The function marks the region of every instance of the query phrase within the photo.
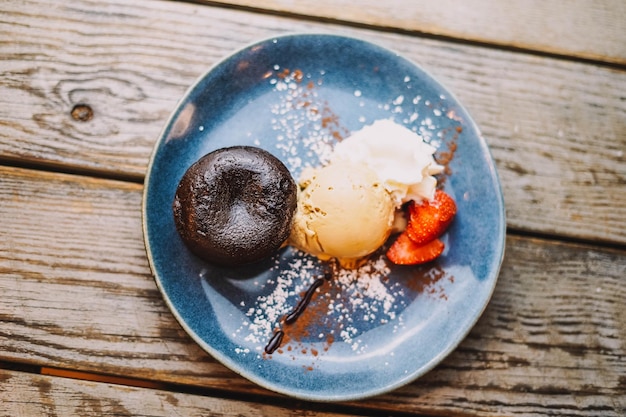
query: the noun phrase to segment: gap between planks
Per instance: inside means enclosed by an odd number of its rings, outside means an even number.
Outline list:
[[[71,165],[36,159],[25,159],[13,158],[5,156],[0,156],[0,166],[11,168],[22,169],[30,171],[46,172],[48,173],[92,178],[104,180],[108,180],[126,182],[138,184],[143,184],[145,179],[145,175],[138,175],[131,173],[116,172],[111,170],[96,169],[75,165]]]
[[[223,391],[213,388],[206,388],[182,384],[167,383],[137,378],[103,374],[52,367],[34,365],[22,363],[0,361],[0,370],[4,370],[82,381],[86,381],[135,388],[151,389],[179,394],[187,394],[226,400],[231,400],[275,406],[296,410],[314,412],[330,412],[334,415],[354,415],[376,417],[389,415],[386,411],[336,403],[310,402],[267,394],[267,396],[248,393],[243,397],[240,392]],[[402,412],[394,412],[395,416],[427,417],[426,415]]]
[[[460,45],[474,46],[509,52],[520,53],[541,57],[592,65],[619,70],[626,70],[626,61],[601,59],[588,56],[571,54],[567,52],[558,52],[525,46],[519,46],[468,37],[464,38],[457,36],[431,32],[414,28],[405,28],[397,26],[387,26],[380,24],[364,22],[340,17],[332,17],[302,13],[295,11],[288,11],[263,7],[219,1],[203,0],[175,0],[179,2],[207,6],[287,18],[297,19],[314,23],[326,23],[359,29],[374,30],[378,32],[410,36],[452,43]]]

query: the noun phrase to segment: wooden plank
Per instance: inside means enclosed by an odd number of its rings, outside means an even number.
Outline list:
[[[503,184],[509,227],[514,229],[623,244],[626,240],[622,219],[626,217],[626,166],[623,153],[626,148],[626,73],[589,65],[394,34],[352,29],[200,5],[148,1],[105,3],[80,0],[48,6],[43,1],[3,2],[2,32],[13,41],[1,43],[2,73],[0,88],[0,160],[21,164],[43,164],[77,172],[94,171],[102,175],[140,180],[144,174],[153,145],[175,103],[194,79],[229,52],[259,38],[292,31],[323,31],[358,36],[396,49],[434,74],[457,95],[474,116],[493,152]],[[77,103],[91,106],[94,116],[87,121],[74,120],[70,114]]]
[[[626,347],[626,312],[623,294],[614,297],[606,292],[617,291],[621,293],[626,272],[625,252],[603,251],[583,246],[529,239],[509,237],[507,241],[507,253],[495,292],[490,304],[478,324],[451,357],[423,380],[398,391],[383,400],[391,406],[392,402],[408,403],[425,411],[433,397],[445,400],[444,409],[461,413],[469,412],[505,415],[622,415],[626,409],[624,382],[626,367],[622,357]]]
[[[215,398],[205,396],[87,381],[30,374],[0,369],[0,416],[7,417],[59,416],[104,417],[110,416],[123,417],[153,417],[216,415],[225,417],[250,416],[274,416],[278,417],[301,416],[303,411],[295,408],[291,409],[259,403]],[[305,415],[313,417],[337,417],[341,414],[307,410]]]
[[[356,2],[348,0],[301,0],[296,2],[289,0],[203,0],[207,3],[233,5],[278,13],[291,14],[363,25],[371,25],[383,29],[400,30],[514,48],[520,48],[539,52],[626,65],[626,47],[624,43],[626,36],[626,4],[619,0],[584,0],[564,1],[514,0],[503,3],[490,0],[475,0],[471,2],[460,2],[453,0],[432,1],[424,0],[389,0],[384,2],[373,0],[363,0]]]
[[[165,306],[150,271],[143,242],[141,223],[141,186],[137,184],[105,181],[80,177],[47,174],[43,172],[0,168],[1,187],[0,224],[0,271],[3,299],[0,309],[0,338],[5,349],[1,355],[11,360],[41,363],[62,368],[94,371],[100,369],[109,374],[124,374],[129,361],[134,362],[130,376],[159,380],[165,372],[171,380],[176,381],[176,375],[195,367],[196,383],[207,379],[214,380],[210,385],[216,387],[241,384],[234,374],[208,358],[186,335]],[[54,294],[49,292],[49,283],[55,288]]]
[[[0,303],[0,360],[34,364],[238,392],[272,395],[224,368],[200,350],[182,330],[167,309],[151,277],[143,250],[140,214],[141,187],[131,183],[0,167]],[[406,388],[352,405],[380,410],[398,410],[428,414],[452,414],[545,415],[565,412],[572,415],[621,415],[626,406],[623,394],[626,375],[626,316],[625,301],[626,252],[552,241],[510,236],[507,240],[507,252],[494,297],[479,322],[459,348],[431,372]]]

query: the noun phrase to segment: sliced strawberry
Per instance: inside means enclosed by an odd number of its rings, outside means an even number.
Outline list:
[[[417,244],[424,244],[442,235],[446,230],[452,221],[456,213],[456,204],[452,198],[442,190],[436,190],[433,201],[425,201],[420,204],[412,202],[409,206],[409,217],[406,231],[409,237]]]
[[[411,240],[406,232],[402,232],[388,250],[386,254],[389,260],[395,264],[404,265],[414,265],[429,262],[437,258],[443,251],[445,247],[444,243],[438,239],[434,239],[427,243],[422,245],[417,244]]]

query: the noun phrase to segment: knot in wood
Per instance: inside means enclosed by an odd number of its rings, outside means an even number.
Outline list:
[[[76,104],[71,111],[71,115],[74,120],[83,122],[87,122],[93,118],[93,112],[92,108],[88,105],[84,104]]]

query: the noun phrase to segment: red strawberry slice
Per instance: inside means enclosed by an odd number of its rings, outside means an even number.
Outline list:
[[[424,244],[442,235],[446,230],[454,218],[457,209],[454,200],[447,194],[443,191],[437,189],[433,201],[425,201],[420,204],[412,202],[409,206],[409,216],[408,225],[406,231],[409,237],[417,244]]]
[[[388,250],[386,254],[389,260],[395,264],[402,265],[414,265],[429,262],[437,258],[443,251],[445,247],[444,243],[437,238],[423,245],[417,244],[411,240],[406,232],[402,232]]]

